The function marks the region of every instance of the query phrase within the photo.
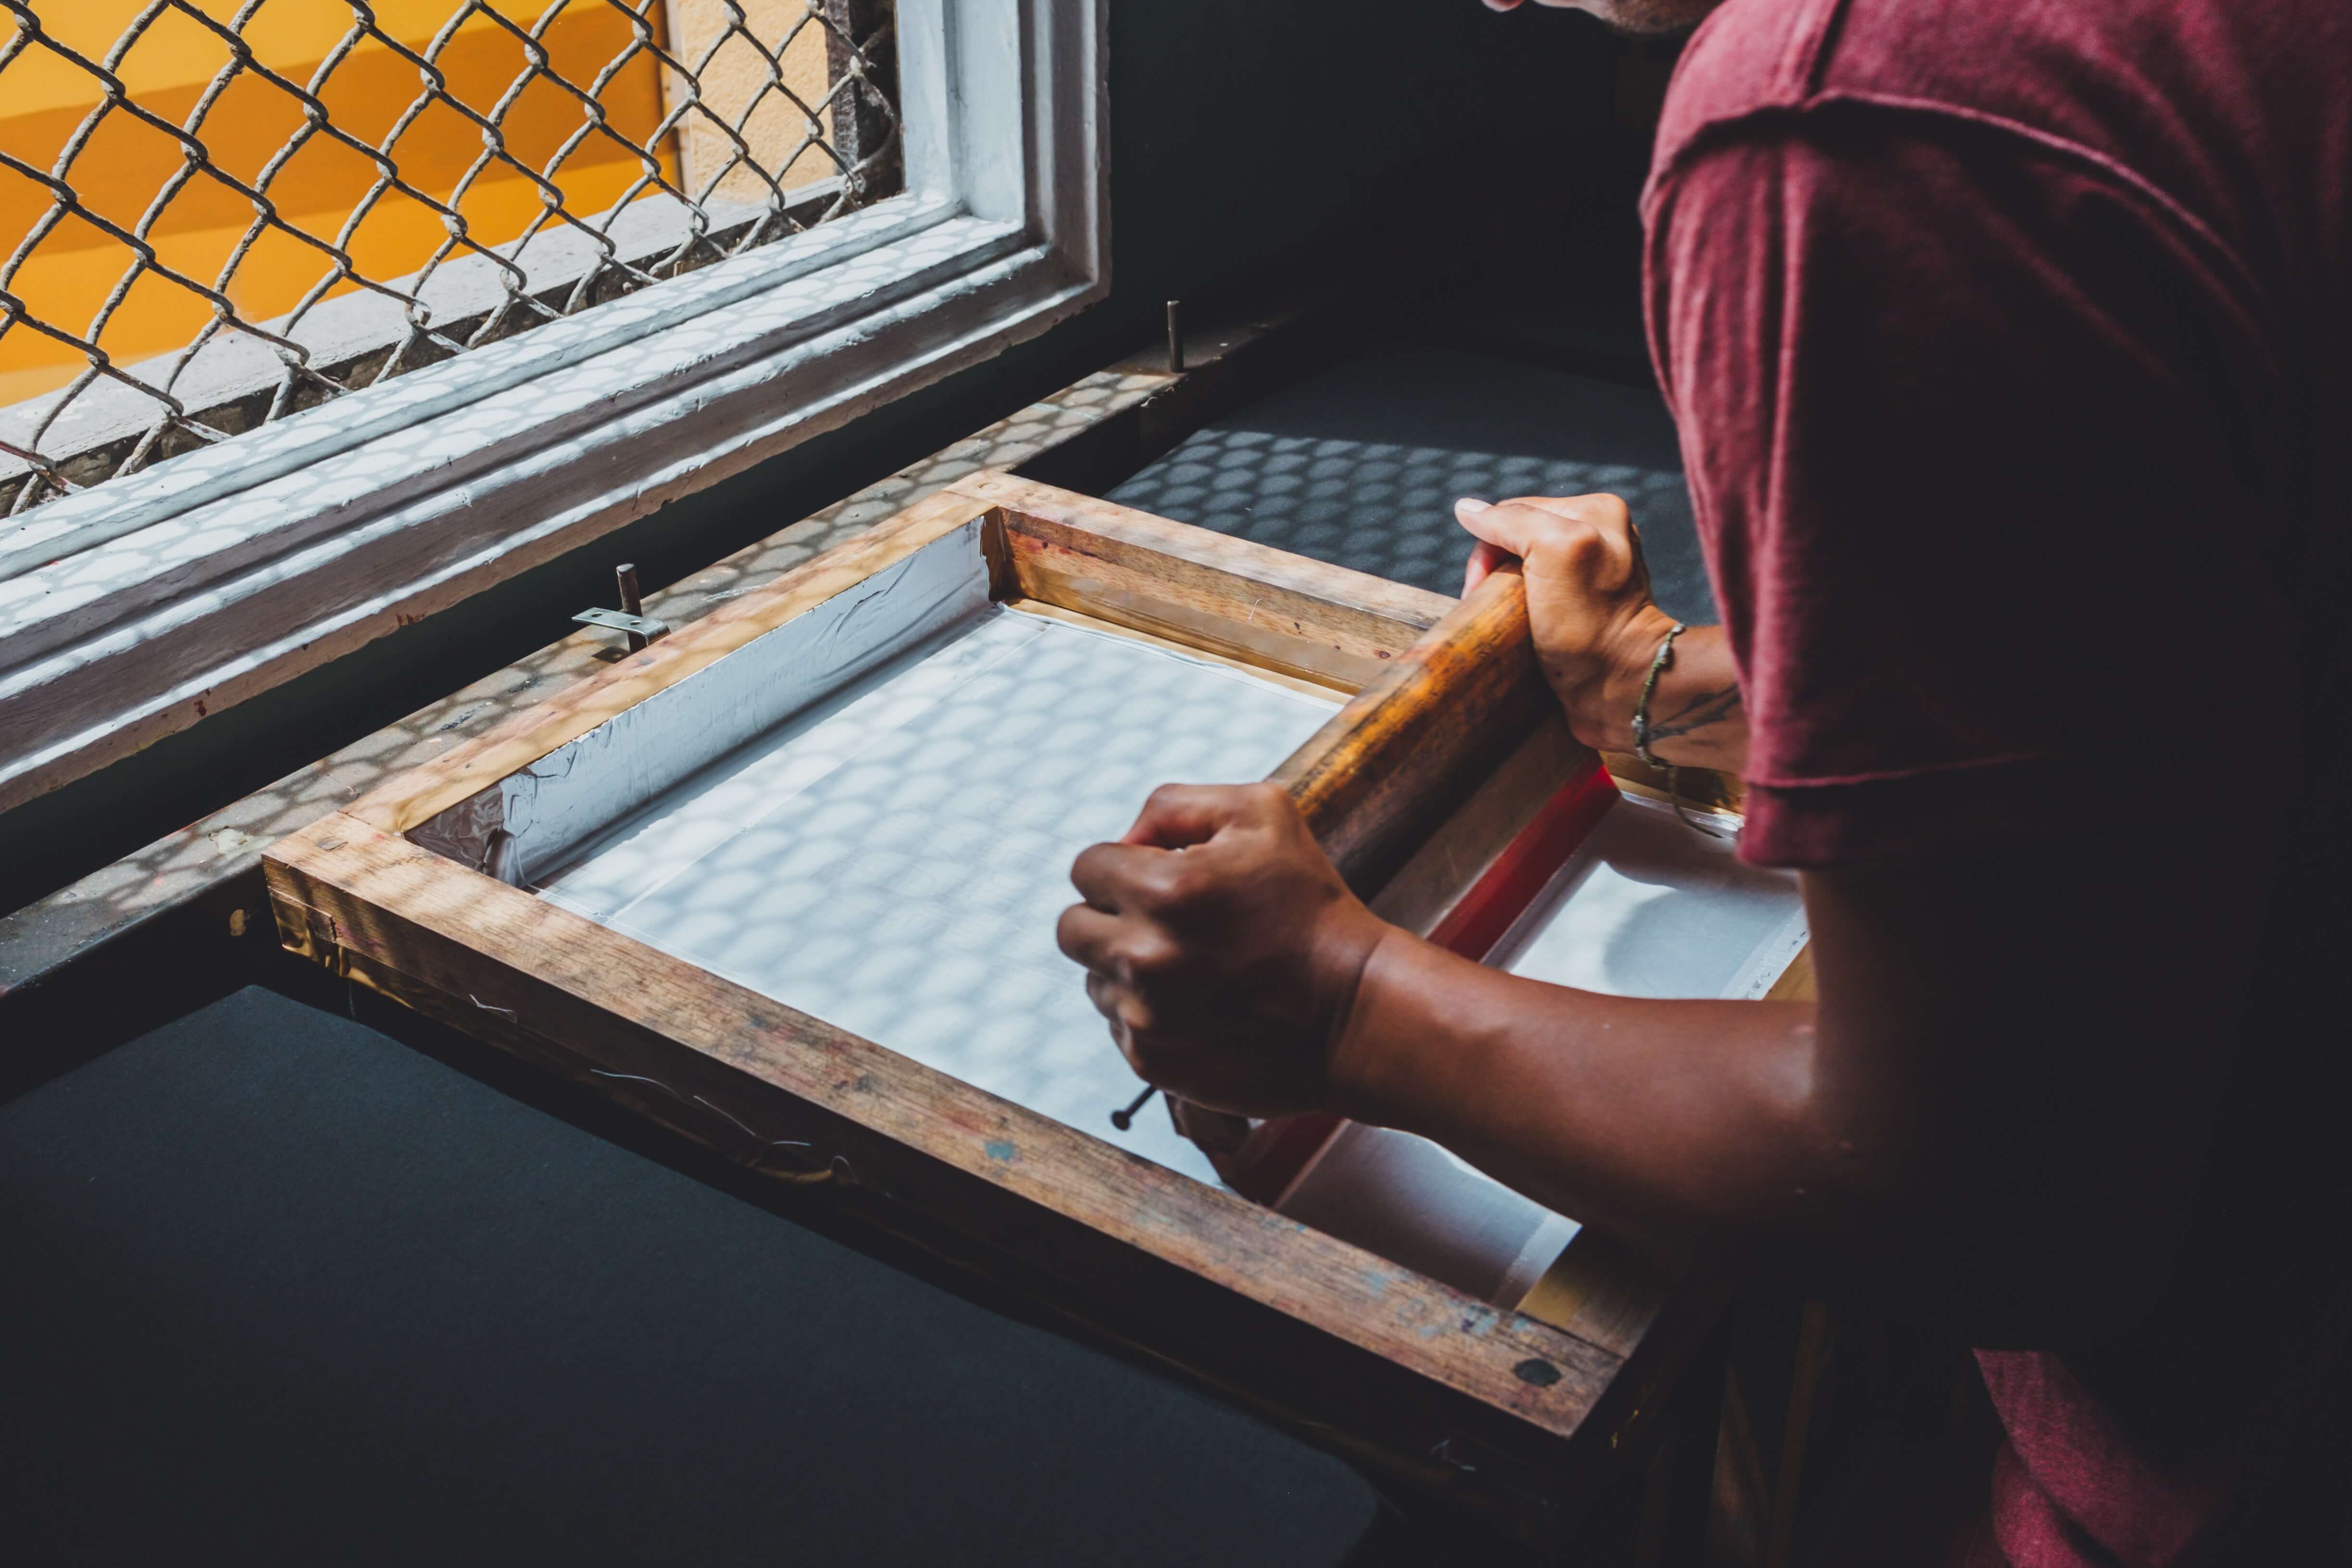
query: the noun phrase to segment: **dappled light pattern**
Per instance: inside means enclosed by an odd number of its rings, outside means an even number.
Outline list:
[[[1247,429],[1202,431],[1114,495],[1123,504],[1438,592],[1459,593],[1469,542],[1452,517],[1453,501],[1461,496],[1573,495],[1605,489],[1621,495],[1638,516],[1671,502],[1683,489],[1682,475],[1622,466],[1555,462],[1531,457],[1279,436]]]
[[[1700,625],[1716,620],[1671,421],[1649,391],[1459,353],[1418,349],[1355,361],[1204,427],[1111,492],[1111,499],[1146,511],[1445,594],[1458,594],[1470,542],[1452,516],[1455,499],[1613,492],[1624,500],[1643,531],[1657,600],[1673,615]]]
[[[1054,924],[1074,897],[1066,873],[1078,850],[1123,833],[1152,787],[1165,781],[1239,782],[1262,778],[1328,720],[1339,701],[1271,684],[1218,665],[1018,612],[992,610],[808,712],[665,796],[542,884],[550,900],[738,983],[1016,1102],[1207,1181],[1215,1174],[1156,1107],[1121,1133],[1108,1119],[1139,1087],[1083,992],[1081,972],[1056,951]]]

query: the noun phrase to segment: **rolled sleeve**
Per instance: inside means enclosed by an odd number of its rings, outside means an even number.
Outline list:
[[[2196,247],[2099,168],[1958,117],[1834,107],[1734,126],[1661,174],[1650,195],[1650,311],[1657,364],[1679,421],[1696,513],[1736,656],[1751,728],[1747,857],[1761,863],[1813,867],[1975,850],[2070,830],[2091,806],[2132,812],[2173,810],[2210,782],[2204,756],[2219,732],[2292,746],[2294,700],[2271,566],[2277,508],[2258,477],[2268,470],[2259,364]]]

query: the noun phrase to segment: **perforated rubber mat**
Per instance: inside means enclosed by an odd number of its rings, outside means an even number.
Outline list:
[[[1673,424],[1652,390],[1439,349],[1412,349],[1352,361],[1209,426],[1111,491],[1108,499],[1153,513],[1436,591],[1458,594],[1469,542],[1451,515],[1454,499],[1610,492],[1624,498],[1642,531],[1657,600],[1672,615],[1702,625],[1717,619],[1695,533]]]

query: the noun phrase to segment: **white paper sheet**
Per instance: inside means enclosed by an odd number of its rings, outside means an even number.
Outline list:
[[[1508,1188],[1434,1142],[1402,1131],[1350,1122],[1342,1126],[1303,1172],[1278,1206],[1286,1215],[1505,1308],[1516,1308],[1581,1227]]]
[[[1747,865],[1738,859],[1733,839],[1706,837],[1682,823],[1668,805],[1628,795],[1615,804],[1486,961],[1515,974],[1612,994],[1657,998],[1760,998],[1782,974],[1808,939],[1800,888],[1794,873]]]
[[[1140,1089],[1083,993],[1081,972],[1055,947],[1055,919],[1075,898],[1066,872],[1079,849],[1123,833],[1152,787],[1166,781],[1239,782],[1261,779],[1327,721],[1339,702],[1253,678],[1229,668],[1026,614],[991,609],[910,653],[668,793],[540,885],[545,897],[681,958],[1023,1105],[1212,1183],[1214,1171],[1155,1102],[1122,1134],[1108,1118]]]

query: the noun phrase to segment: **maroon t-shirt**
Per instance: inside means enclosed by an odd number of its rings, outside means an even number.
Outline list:
[[[1808,868],[2002,847],[2073,829],[2123,781],[2155,854],[2168,813],[2289,807],[2290,856],[2270,927],[2188,1266],[2147,1329],[2095,1353],[1983,1352],[1979,1359],[2011,1440],[1994,1471],[1990,1536],[2015,1568],[2187,1563],[2227,1536],[2278,1435],[2339,1349],[2350,1141],[2343,1137],[2352,829],[2343,789],[2352,521],[2352,0],[1730,0],[1693,38],[1669,94],[1646,205],[1651,331],[1751,721],[1748,858]]]

